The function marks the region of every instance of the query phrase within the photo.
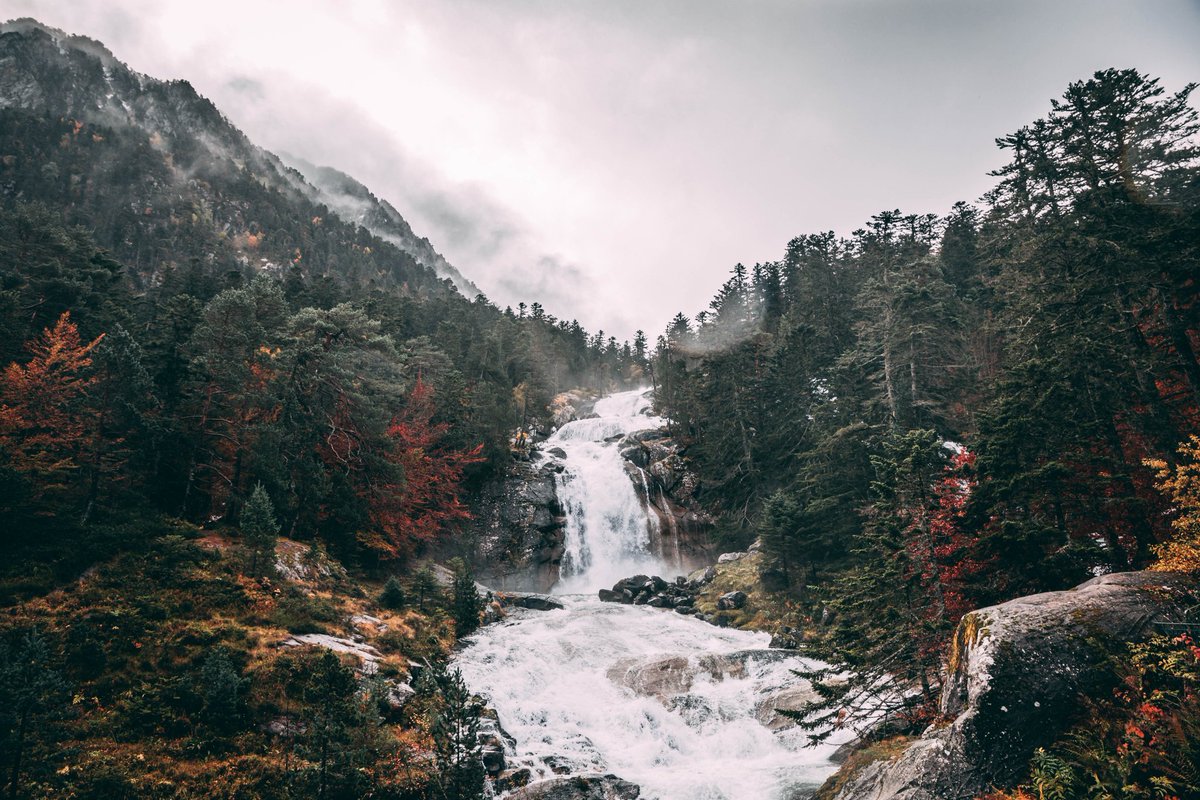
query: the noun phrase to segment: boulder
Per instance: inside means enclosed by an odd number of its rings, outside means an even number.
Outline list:
[[[506,592],[500,592],[495,595],[502,605],[541,611],[560,610],[564,608],[563,604],[549,595],[532,593]]]
[[[773,634],[769,646],[772,648],[787,649],[796,650],[804,640],[803,631],[795,629],[785,625],[783,626]]]
[[[552,754],[541,757],[540,761],[555,775],[566,775],[576,772],[588,771],[589,767],[588,762],[581,760],[572,758],[558,754]]]
[[[717,562],[719,564],[723,564],[735,562],[740,560],[749,554],[746,552],[732,552],[719,555]]]
[[[390,709],[394,711],[398,711],[416,694],[415,690],[410,684],[391,679],[385,679],[385,700]]]
[[[506,770],[497,776],[495,780],[495,790],[502,793],[523,787],[529,784],[532,779],[532,771],[527,767],[523,767],[516,769]]]
[[[363,674],[372,675],[378,671],[378,663],[381,657],[380,652],[370,645],[349,639],[322,634],[300,634],[291,636],[279,643],[279,647],[289,648],[309,646],[316,646],[339,653],[352,655],[360,661],[360,670]]]
[[[636,658],[627,658],[619,660],[607,670],[606,676],[614,683],[632,690],[637,694],[664,700],[668,697],[686,692],[692,687],[695,669],[686,657],[674,656],[646,661]]]
[[[749,673],[749,664],[792,659],[795,655],[782,651],[760,650],[744,650],[721,654],[706,654],[691,658],[680,655],[646,659],[634,657],[620,659],[607,670],[606,677],[615,684],[627,688],[640,695],[654,698],[667,705],[669,699],[690,692],[697,675],[703,675],[715,681],[731,678],[745,678]]]
[[[743,608],[748,600],[748,596],[745,592],[739,591],[733,591],[721,595],[717,601],[717,610],[734,610]]]
[[[504,771],[506,764],[504,751],[503,747],[490,743],[481,745],[480,752],[481,760],[488,775],[492,777],[496,777]]]
[[[630,591],[635,594],[641,591],[641,590],[650,579],[648,575],[638,575],[626,578],[617,582],[613,587],[614,592]]]
[[[651,591],[655,593],[662,592],[668,588],[668,584],[661,576],[652,576],[643,586]]]
[[[509,795],[509,800],[637,800],[640,796],[640,789],[637,785],[621,779],[614,775],[580,775],[576,776],[553,778],[533,783]]]
[[[758,702],[755,708],[755,715],[759,722],[772,731],[779,731],[796,725],[796,721],[778,712],[781,711],[799,711],[807,704],[820,699],[807,680],[794,685],[781,690]]]
[[[941,702],[942,724],[933,725],[893,760],[873,762],[851,776],[834,776],[845,783],[832,797],[836,800],[969,800],[996,787],[1011,787],[1026,778],[1029,759],[1036,748],[1053,743],[1079,710],[1081,696],[1101,689],[1096,665],[1103,662],[1106,646],[1141,639],[1156,631],[1155,621],[1181,620],[1183,609],[1196,602],[1197,581],[1184,575],[1158,572],[1132,572],[1100,576],[1073,589],[1024,597],[966,614],[957,628],[949,656],[948,675]]]

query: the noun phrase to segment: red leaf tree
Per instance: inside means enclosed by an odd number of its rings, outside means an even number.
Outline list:
[[[391,445],[387,458],[396,468],[396,478],[369,486],[366,491],[371,523],[370,529],[360,535],[360,542],[382,558],[393,559],[409,556],[422,544],[432,541],[451,528],[453,524],[469,518],[470,514],[460,497],[460,486],[464,468],[481,460],[482,445],[463,451],[440,447],[439,443],[448,429],[448,425],[432,423],[436,410],[431,386],[419,377],[408,396],[404,410],[394,418],[386,433]]]

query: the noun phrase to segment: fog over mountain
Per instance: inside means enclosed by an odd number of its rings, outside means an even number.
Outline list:
[[[455,266],[499,304],[538,300],[554,313],[626,337],[637,327],[659,333],[676,308],[694,314],[737,261],[772,259],[791,236],[827,228],[846,234],[881,207],[940,212],[958,199],[974,199],[991,184],[986,172],[1000,164],[990,138],[1035,113],[1070,80],[1104,67],[1135,65],[1175,87],[1197,75],[1200,7],[1187,0],[1139,2],[770,2],[550,2],[322,3],[211,2],[5,0],[0,17],[34,16],[49,24],[102,39],[140,72],[190,80],[258,144],[351,174],[392,205]]]

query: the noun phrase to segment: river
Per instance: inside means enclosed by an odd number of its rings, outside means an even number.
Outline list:
[[[509,767],[529,767],[537,780],[561,774],[611,773],[641,786],[643,800],[791,800],[822,782],[836,768],[828,761],[835,744],[805,748],[806,734],[783,721],[771,709],[782,698],[802,696],[805,686],[791,672],[809,663],[789,652],[769,649],[767,634],[720,628],[670,610],[599,602],[596,591],[636,572],[674,577],[676,571],[652,547],[657,517],[647,513],[635,484],[637,471],[627,469],[615,443],[624,433],[661,426],[662,420],[650,416],[646,391],[614,393],[596,403],[597,418],[567,423],[544,444],[543,451],[556,447],[566,453],[557,488],[568,518],[562,577],[554,591],[566,608],[552,611],[515,610],[505,621],[483,628],[455,660],[470,688],[486,697],[515,743],[507,758]]]

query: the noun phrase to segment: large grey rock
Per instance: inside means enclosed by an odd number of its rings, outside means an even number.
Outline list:
[[[481,580],[494,588],[505,590],[548,591],[558,579],[558,566],[564,552],[565,518],[556,492],[555,477],[556,464],[550,458],[532,462],[514,461],[508,466],[504,478],[485,487],[473,504],[473,534],[478,542],[481,565],[479,572]]]
[[[544,611],[564,609],[564,605],[556,599],[548,595],[532,593],[508,592],[499,592],[495,596],[502,605]]]
[[[590,775],[554,778],[533,783],[509,795],[509,800],[637,800],[640,796],[640,787],[613,775]]]
[[[717,610],[734,610],[739,609],[745,606],[748,600],[748,596],[745,592],[739,591],[734,591],[723,594],[718,598],[717,605]]]
[[[794,658],[794,654],[776,650],[744,650],[721,654],[705,654],[697,657],[675,656],[658,657],[647,659],[632,657],[618,660],[606,671],[606,677],[615,684],[629,689],[639,695],[654,698],[665,704],[673,697],[689,692],[697,676],[703,675],[715,681],[746,677],[750,663],[772,662]],[[807,681],[796,685],[807,687]]]
[[[777,731],[796,726],[796,721],[780,713],[782,711],[799,711],[807,704],[820,699],[808,681],[800,681],[795,685],[782,689],[759,701],[755,707],[755,715],[759,722],[772,731]]]
[[[967,614],[956,631],[940,713],[948,724],[934,725],[894,760],[872,763],[848,780],[834,800],[969,800],[995,787],[1013,786],[1025,777],[1028,760],[1036,748],[1054,742],[1079,706],[1079,696],[1097,688],[1098,674],[1093,666],[1103,659],[1099,643],[1141,639],[1154,631],[1153,622],[1180,619],[1183,608],[1195,602],[1196,581],[1181,574],[1138,572],[1101,576],[1070,590],[1024,597]]]

